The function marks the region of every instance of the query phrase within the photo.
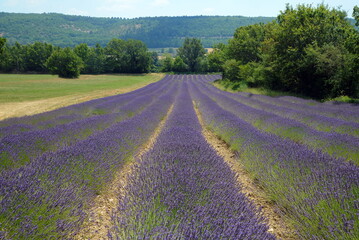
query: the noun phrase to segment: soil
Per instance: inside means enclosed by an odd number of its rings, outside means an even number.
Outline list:
[[[127,179],[132,173],[133,168],[132,167],[135,162],[135,159],[139,158],[153,147],[159,134],[162,130],[166,122],[169,115],[171,114],[173,108],[173,104],[168,111],[166,116],[160,123],[147,142],[142,146],[139,149],[131,161],[128,161],[115,175],[114,180],[110,183],[106,189],[101,192],[94,200],[93,207],[89,211],[89,217],[84,223],[82,228],[75,237],[76,240],[83,239],[99,240],[108,239],[107,235],[112,226],[111,216],[113,211],[116,211],[118,205],[121,200],[124,197],[127,184]]]
[[[226,142],[220,139],[212,132],[206,128],[200,113],[197,108],[195,108],[199,121],[202,126],[202,130],[203,134],[207,141],[217,152],[231,168],[235,172],[237,176],[237,180],[241,186],[241,190],[248,198],[248,199],[254,203],[258,211],[266,218],[269,228],[268,232],[272,233],[274,235],[279,239],[290,240],[295,240],[299,239],[294,229],[290,226],[286,222],[285,218],[278,213],[275,206],[268,199],[264,190],[254,182],[251,178],[249,174],[241,165],[240,160],[236,159],[234,152],[230,150]]]

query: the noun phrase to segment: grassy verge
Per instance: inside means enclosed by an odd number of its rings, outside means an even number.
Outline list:
[[[117,89],[124,89],[133,90],[144,86],[150,83],[160,80],[165,75],[161,74],[149,74],[127,75],[82,75],[77,79],[65,79],[52,75],[26,74],[0,74],[0,103],[19,102],[31,101],[64,96],[90,93],[96,91],[101,91]]]
[[[219,80],[213,81],[213,85],[218,88],[224,91],[233,92],[245,92],[254,94],[265,95],[273,97],[284,96],[293,96],[305,98],[307,97],[287,92],[278,91],[272,90],[266,88],[258,87],[248,87],[247,83],[243,82],[233,82],[223,79]]]
[[[65,79],[50,75],[20,74],[0,74],[0,120],[15,117],[21,117],[27,115],[32,115],[87,101],[94,99],[120,94],[132,91],[164,78],[164,74],[148,74],[126,75],[122,74],[102,75],[81,75],[79,79]]]

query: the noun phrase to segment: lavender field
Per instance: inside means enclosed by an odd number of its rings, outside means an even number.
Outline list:
[[[263,212],[244,191],[244,184],[238,181],[238,174],[213,147],[212,143],[204,136],[203,131],[207,129],[218,137],[234,155],[234,159],[263,192],[270,207],[285,220],[288,229],[294,229],[290,239],[359,239],[359,106],[347,104],[324,103],[292,97],[279,97],[275,98],[254,94],[222,92],[210,83],[222,77],[218,75],[167,75],[164,79],[129,93],[98,99],[36,115],[0,121],[0,239],[287,239],[277,228],[272,226]],[[108,222],[94,219],[92,211],[96,206],[98,196],[107,196],[111,185],[116,199],[108,215]],[[105,231],[85,230],[90,220],[104,225]],[[115,181],[116,176],[123,176],[120,182]],[[82,234],[90,231],[95,232],[91,235]]]

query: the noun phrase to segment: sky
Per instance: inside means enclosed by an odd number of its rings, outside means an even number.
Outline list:
[[[281,11],[285,9],[286,2],[294,6],[301,4],[311,4],[315,6],[322,3],[326,4],[330,7],[339,8],[347,12],[350,17],[354,6],[359,4],[358,0],[286,0],[0,0],[0,12],[29,13],[53,13],[53,12],[73,15],[77,15],[97,17],[115,17],[130,18],[154,16],[187,16],[202,15],[247,16],[251,17],[262,16],[276,17]]]

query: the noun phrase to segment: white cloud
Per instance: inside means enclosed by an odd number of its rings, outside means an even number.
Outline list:
[[[170,4],[170,1],[168,0],[154,0],[152,3],[152,5],[157,6],[165,6]]]

